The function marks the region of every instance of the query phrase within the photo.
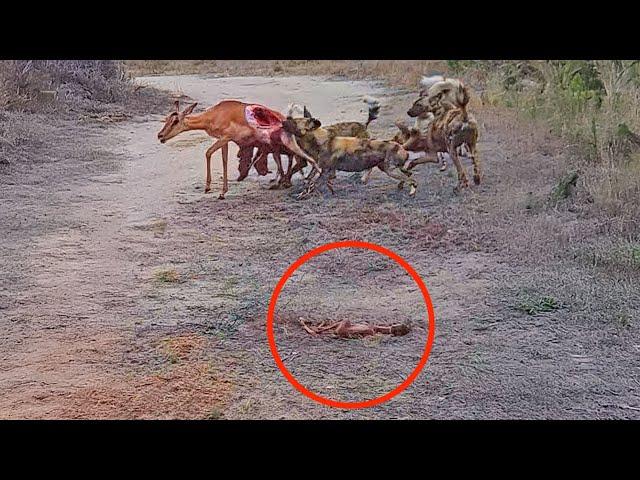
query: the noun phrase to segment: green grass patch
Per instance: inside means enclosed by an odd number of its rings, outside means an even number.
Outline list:
[[[517,304],[516,309],[533,316],[543,313],[551,312],[561,308],[560,303],[554,298],[550,296],[541,296],[543,297],[526,298]]]

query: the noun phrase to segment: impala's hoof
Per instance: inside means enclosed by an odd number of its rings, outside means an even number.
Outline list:
[[[224,194],[220,194],[218,197],[219,200],[223,200],[225,199],[225,195]]]
[[[479,185],[481,183],[481,179],[480,175],[474,175],[474,181],[475,185]]]

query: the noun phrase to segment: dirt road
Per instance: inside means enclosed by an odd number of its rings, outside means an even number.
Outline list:
[[[217,200],[221,158],[215,156],[213,194],[204,195],[204,152],[211,142],[203,133],[186,133],[162,146],[156,139],[161,117],[141,117],[120,124],[52,127],[67,146],[52,146],[50,165],[3,179],[0,246],[3,253],[0,312],[3,334],[0,346],[0,417],[10,418],[640,418],[640,343],[635,325],[628,329],[603,321],[595,299],[603,289],[609,294],[606,312],[635,311],[640,302],[631,277],[590,282],[593,271],[556,259],[533,259],[524,253],[544,251],[544,235],[529,230],[521,199],[557,173],[561,150],[542,132],[528,131],[516,142],[512,133],[523,126],[488,109],[476,113],[483,123],[480,148],[485,169],[485,183],[459,196],[453,195],[453,171],[442,173],[428,166],[415,173],[420,186],[414,200],[378,171],[366,187],[339,174],[335,196],[298,201],[293,196],[301,187],[283,191],[267,190],[269,178],[253,174],[243,182],[231,182],[226,201]],[[436,339],[429,362],[414,384],[395,399],[369,410],[343,411],[321,406],[297,393],[278,371],[265,340],[265,314],[272,288],[289,264],[314,246],[342,239],[367,240],[390,248],[410,262],[427,283],[436,310]],[[287,285],[279,304],[275,333],[280,354],[299,381],[323,396],[350,401],[376,397],[393,388],[414,368],[422,352],[426,333],[424,310],[416,286],[401,268],[371,253],[342,251],[322,255],[300,269]],[[413,95],[385,90],[380,85],[313,78],[221,78],[186,76],[144,78],[139,81],[188,95],[205,107],[227,97],[255,101],[282,110],[292,101],[305,104],[324,123],[367,118],[362,95],[376,95],[383,102],[381,117],[370,127],[375,136],[390,138],[393,121],[403,115]],[[311,337],[298,324],[300,318],[315,322],[347,319],[377,323],[408,322],[414,327],[407,336],[358,340]],[[559,305],[532,317],[517,307],[524,291],[538,294],[553,291]],[[522,156],[534,159],[523,173],[512,166]],[[68,154],[81,144],[90,146],[91,156]],[[555,214],[570,223],[573,213],[564,210]]]

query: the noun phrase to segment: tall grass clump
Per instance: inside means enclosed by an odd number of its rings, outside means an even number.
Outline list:
[[[498,62],[473,65],[469,68],[481,68],[485,70],[486,84],[482,99],[487,103],[515,108],[527,117],[547,124],[551,132],[565,138],[573,154],[573,167],[584,173],[581,177],[588,201],[608,215],[627,218],[623,223],[639,236],[637,219],[640,215],[640,146],[640,60],[550,61]]]

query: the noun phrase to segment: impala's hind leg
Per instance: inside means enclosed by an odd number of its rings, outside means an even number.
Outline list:
[[[224,199],[226,194],[228,190],[228,149],[229,151],[228,143],[225,143],[222,147],[223,171],[223,188],[221,193],[217,199]]]

